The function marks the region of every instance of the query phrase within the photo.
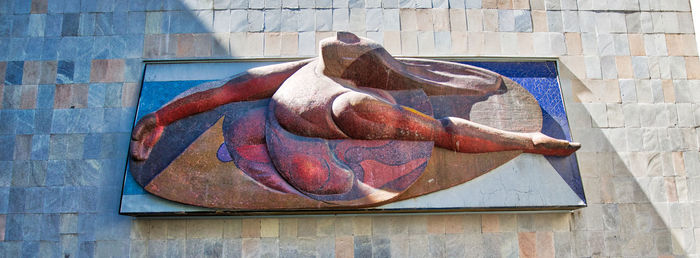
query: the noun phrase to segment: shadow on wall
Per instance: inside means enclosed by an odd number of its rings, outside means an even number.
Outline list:
[[[688,201],[685,163],[698,160],[698,153],[688,148],[685,152],[657,151],[662,146],[672,144],[659,140],[654,142],[659,148],[644,146],[642,128],[625,128],[625,122],[631,119],[625,109],[633,109],[637,103],[621,104],[620,94],[609,94],[611,87],[619,87],[616,79],[613,86],[601,81],[584,83],[564,63],[560,62],[560,76],[574,139],[581,142],[583,147],[577,154],[588,207],[574,212],[572,223],[575,244],[587,245],[591,253],[574,253],[578,255],[633,256],[654,255],[685,255],[692,252],[694,241],[690,205],[684,205],[678,201]],[[627,130],[639,132],[638,138]],[[676,186],[677,177],[682,185]],[[683,154],[689,154],[684,160]]]

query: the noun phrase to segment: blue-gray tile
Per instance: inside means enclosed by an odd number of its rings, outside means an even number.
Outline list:
[[[122,35],[127,33],[127,27],[129,26],[128,21],[128,17],[129,17],[127,12],[114,12],[112,16],[112,31],[113,35]]]
[[[22,229],[24,214],[13,214],[11,213],[6,216],[5,233],[5,241],[22,240],[23,236]]]
[[[33,37],[43,37],[44,35],[46,19],[46,15],[36,14],[32,14],[29,19],[28,30],[28,36]]]
[[[61,256],[60,247],[60,243],[57,241],[41,241],[39,245],[39,257],[57,257]]]
[[[126,58],[125,63],[124,82],[136,82],[140,81],[140,76],[141,78],[142,72],[143,64],[140,59],[127,59]],[[138,37],[138,40],[144,40],[140,37]]]
[[[18,85],[5,85],[3,91],[3,109],[17,109],[20,107],[22,86]],[[14,111],[11,111],[12,115],[14,115]],[[4,132],[1,128],[0,132]],[[5,131],[10,133],[10,130]],[[5,115],[8,116],[10,115]]]
[[[73,79],[74,83],[86,83],[90,81],[91,63],[91,59],[87,58],[81,58],[81,59],[75,61],[74,77]],[[87,43],[84,45],[88,45],[92,43]],[[90,51],[85,51],[83,52],[87,53]]]
[[[54,103],[52,102],[54,101],[55,85],[51,84],[43,84],[38,86],[37,97],[36,108],[39,109],[49,109],[53,108]]]
[[[281,26],[281,19],[280,21],[281,14],[281,10],[279,9],[275,9],[273,10],[266,10],[264,16],[264,31],[269,32],[276,32],[280,31]]]
[[[14,13],[17,14],[29,14],[31,10],[31,1],[21,0],[13,0],[14,2]]]
[[[97,214],[93,213],[80,213],[78,216],[78,233],[80,241],[95,241],[95,236],[96,222]]]
[[[45,37],[54,37],[61,36],[63,19],[63,15],[61,14],[48,14],[46,18],[46,22],[44,34]]]
[[[112,35],[113,33],[113,17],[112,13],[98,13],[96,16],[95,31],[95,35],[101,36],[108,35]]]
[[[61,187],[46,187],[45,190],[45,194],[42,199],[43,213],[57,213],[61,212]]]
[[[32,142],[31,159],[34,160],[46,160],[48,159],[49,147],[49,139],[50,139],[49,135],[33,135],[32,138]]]
[[[35,120],[34,122],[35,114],[35,110],[18,110],[16,111],[17,117],[17,122],[15,130],[15,133],[20,134],[33,134],[34,132],[34,128]]]
[[[23,238],[25,240],[35,241],[39,241],[41,238],[42,214],[31,213],[29,214],[25,214],[23,220],[23,224],[22,228]]]
[[[179,11],[188,10],[189,8],[180,0],[164,0],[163,3],[163,9],[166,10],[174,10]]]
[[[35,117],[34,122],[35,120],[34,131],[36,133],[43,134],[47,134],[51,132],[51,128],[53,116],[53,109],[38,109],[36,110],[35,111]]]
[[[80,192],[78,187],[69,186],[67,187],[63,187],[61,193],[61,212],[68,213],[74,212],[78,212],[80,205],[79,200],[79,196]]]
[[[41,60],[55,60],[57,59],[57,55],[58,49],[61,39],[60,37],[52,37],[50,38],[43,38],[44,40],[43,48],[40,53],[41,53]]]
[[[70,36],[78,36],[78,32],[80,25],[80,14],[76,13],[69,13],[63,15],[62,28],[61,36],[67,37]]]
[[[249,5],[249,0],[231,0],[231,1],[230,5],[231,9],[247,9]]]
[[[57,66],[57,70],[56,83],[59,84],[68,84],[73,82],[74,72],[74,62],[69,60],[59,60]]]
[[[78,34],[81,36],[89,36],[93,35],[95,30],[96,16],[94,13],[82,13],[81,15],[80,13],[80,18]]]
[[[30,187],[25,189],[25,193],[27,196],[25,199],[25,212],[30,213],[41,213],[43,210],[43,198],[46,192],[46,188],[42,187]]]
[[[11,37],[10,42],[7,54],[7,60],[13,61],[26,60],[27,52],[28,48],[27,47],[30,41],[30,38],[21,38]],[[34,51],[39,53],[41,51]]]
[[[64,10],[65,0],[54,0],[50,1],[47,1],[47,12],[50,14],[59,13],[63,13]]]
[[[147,0],[130,0],[128,4],[128,10],[131,11],[145,11],[146,9],[146,4]]]
[[[128,12],[128,17],[127,34],[135,34],[140,35],[144,34],[144,33],[146,14],[145,12]],[[132,46],[134,45],[129,45]]]
[[[364,0],[349,0],[348,3],[349,8],[364,8],[365,6]]]
[[[22,246],[21,257],[29,258],[38,257],[39,257],[39,250],[40,242],[38,241],[24,241],[22,242]]]
[[[4,80],[6,85],[18,85],[22,84],[24,61],[10,61],[12,62],[7,62],[5,76]]]
[[[46,174],[45,185],[50,186],[60,186],[64,185],[64,177],[67,166],[65,160],[49,160],[47,166],[47,170]]]
[[[16,129],[17,121],[17,110],[0,110],[0,117],[2,122],[4,123],[0,123],[0,134],[10,134],[12,135],[7,135],[7,137],[11,137],[13,140]],[[12,159],[11,156],[13,155],[10,155],[10,160]],[[14,145],[14,140],[12,142]],[[1,146],[5,146],[7,145],[3,145]],[[0,157],[2,157],[1,153]]]
[[[354,253],[355,257],[372,257],[373,255],[372,250],[372,240],[370,236],[355,236],[354,239]]]
[[[60,218],[60,214],[43,214],[43,218],[41,220],[41,233],[40,240],[45,241],[60,241],[59,232]]]
[[[0,161],[0,186],[3,187],[9,187],[11,184],[12,172],[13,166],[13,162],[11,161]],[[6,195],[2,197],[7,197],[7,195]]]
[[[44,47],[44,38],[27,38],[26,44],[24,47],[25,53],[24,51],[24,56],[25,60],[38,60],[42,59],[42,51],[35,51],[38,49],[43,49]]]
[[[99,196],[98,188],[96,187],[84,187],[81,189],[80,204],[81,202],[80,207],[81,212],[97,212],[97,203]],[[93,233],[94,235],[94,231],[93,229]]]
[[[80,257],[85,257],[89,258],[94,257],[95,251],[95,242],[93,241],[81,241],[79,245],[79,253]]]
[[[1,187],[0,190],[0,214],[7,214],[8,212],[9,198],[9,194],[10,188],[8,187]]]
[[[163,0],[145,0],[145,8],[143,8],[147,11],[153,11],[162,10],[163,8]]]
[[[9,199],[8,212],[11,213],[22,213],[24,212],[26,193],[25,195],[25,190],[24,188],[12,187],[9,191]],[[11,223],[6,223],[6,225],[9,225],[13,223]],[[19,225],[21,226],[21,222]]]
[[[88,108],[100,108],[105,106],[105,101],[106,91],[107,85],[102,83],[94,83],[89,85],[88,94]],[[107,95],[112,99],[111,95]]]
[[[8,36],[11,34],[12,22],[12,17],[8,15],[0,15],[0,36]]]

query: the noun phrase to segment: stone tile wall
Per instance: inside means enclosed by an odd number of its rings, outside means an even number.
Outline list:
[[[700,124],[700,66],[688,0],[263,0],[0,0],[0,237],[0,251],[7,257],[175,256],[186,257],[222,256],[356,256],[360,257],[495,256],[551,257],[612,256],[699,256],[700,236],[700,160],[697,128]],[[578,154],[589,207],[565,214],[499,214],[311,217],[285,218],[136,219],[117,215],[126,154],[139,88],[144,59],[168,59],[315,56],[317,42],[341,29],[369,37],[383,44],[392,54],[408,56],[485,56],[558,57],[561,62],[562,85],[574,136],[584,147]]]

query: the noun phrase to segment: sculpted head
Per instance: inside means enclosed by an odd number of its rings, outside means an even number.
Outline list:
[[[320,54],[323,65],[323,73],[328,76],[340,77],[346,69],[349,66],[360,57],[367,53],[376,49],[382,49],[383,47],[379,44],[367,38],[359,37],[354,34],[347,32],[338,32],[336,38],[326,38],[320,42]]]

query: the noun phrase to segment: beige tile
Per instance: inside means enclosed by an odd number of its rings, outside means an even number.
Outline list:
[[[418,43],[418,54],[421,55],[426,56],[430,56],[435,55],[435,45],[434,32],[432,31],[420,31],[417,33]]]
[[[22,85],[21,88],[20,109],[33,109],[36,107],[37,95],[37,85]]]
[[[234,32],[236,33],[231,33],[229,36],[229,47],[232,56],[245,56],[246,48],[246,32]]]
[[[531,12],[533,27],[533,32],[548,32],[548,25],[546,11],[542,11],[534,10]]]
[[[246,238],[258,238],[262,235],[260,235],[261,231],[261,220],[259,219],[242,219],[241,224],[241,237]]]
[[[415,10],[416,18],[416,22],[417,30],[422,31],[432,31],[433,29],[433,14],[432,9],[417,9]]]
[[[418,29],[417,16],[416,9],[400,9],[400,14],[399,12],[400,18],[401,32],[411,31],[415,31]]]
[[[149,231],[149,235],[148,239],[151,240],[162,240],[167,239],[168,235],[168,221],[166,220],[152,220],[149,224],[150,228]]]
[[[548,232],[538,231],[536,234],[536,251],[537,257],[547,258],[551,258],[555,257],[555,252],[553,232]]]
[[[212,46],[214,41],[213,34],[205,33],[207,34],[194,34],[194,43],[195,47],[194,56],[197,57],[210,57],[212,54]]]
[[[41,63],[41,68],[40,66],[41,71],[41,75],[39,80],[39,84],[54,84],[56,80],[57,70],[57,61],[46,61]]]
[[[496,0],[498,1],[497,6],[498,9],[513,9],[513,0]]]
[[[384,47],[390,54],[395,55],[400,55],[402,50],[401,43],[401,32],[397,31],[385,31],[387,32],[383,32],[383,37],[384,41],[382,45],[384,46]]]
[[[466,31],[467,29],[467,23],[466,14],[464,9],[449,9],[450,22],[450,29],[452,32],[459,31]]]
[[[250,32],[246,34],[245,47],[245,52],[243,52],[243,56],[258,57],[263,55],[264,41],[264,33]]]
[[[354,238],[351,236],[340,236],[335,238],[335,256],[339,258],[349,258],[354,257]]]
[[[260,236],[263,237],[279,237],[279,219],[271,218],[265,218],[260,220]]]
[[[240,219],[229,219],[223,221],[223,238],[239,238],[241,237],[242,229],[242,220]]]
[[[528,0],[513,0],[513,9],[530,9],[530,1]]]
[[[194,35],[192,34],[178,34],[174,35],[177,42],[177,46],[176,57],[194,57],[195,55],[195,48]]]
[[[483,10],[483,29],[484,31],[493,32],[498,31],[498,10],[494,9],[485,9],[487,10]]]
[[[352,217],[353,229],[353,231],[355,236],[362,235],[371,235],[372,233],[372,218],[370,217],[362,216]]]
[[[432,9],[432,13],[433,29],[435,31],[449,31],[450,29],[450,14],[448,10],[449,9]]]
[[[536,232],[519,232],[518,235],[519,257],[530,258],[538,257],[536,247]]]
[[[456,234],[463,233],[464,231],[464,216],[462,215],[448,215],[446,216],[445,217],[445,233],[450,234]]]
[[[482,231],[483,233],[492,232],[499,232],[499,222],[498,215],[492,214],[483,214],[485,215],[481,215],[481,221]]]
[[[676,100],[674,88],[672,80],[662,80],[662,88],[664,97],[664,101],[668,103],[675,103]]]
[[[187,238],[213,238],[217,239],[222,238],[223,234],[223,220],[215,219],[191,219],[187,221]]]
[[[481,55],[484,51],[484,33],[480,32],[470,32],[468,35],[468,41],[467,45],[468,47],[468,51],[470,55]]]
[[[629,34],[628,37],[630,52],[631,56],[645,56],[646,54],[643,35],[639,34]]]
[[[464,55],[468,54],[468,37],[469,33],[465,31],[452,31],[451,34],[451,48],[452,54],[457,55]]]
[[[170,239],[183,239],[187,238],[187,220],[172,220],[167,223],[167,238]]]
[[[121,103],[122,107],[135,107],[138,103],[140,88],[138,84],[136,83],[124,83],[122,87],[121,99]]]
[[[664,177],[664,187],[666,194],[666,198],[668,202],[678,202],[678,196],[675,178],[673,177]]]
[[[412,32],[408,32],[402,31],[401,34],[401,55],[414,56],[418,55],[418,44],[417,35],[418,33],[414,31]]]
[[[695,80],[700,79],[700,61],[697,56],[694,56],[690,57],[686,57],[685,60],[685,65],[687,76],[688,79]]]
[[[446,216],[439,215],[432,215],[434,216],[429,216],[427,219],[427,230],[429,234],[445,234],[445,228]]]
[[[494,9],[498,8],[499,0],[482,0],[482,8],[487,9]]]
[[[484,46],[483,53],[487,55],[500,55],[501,53],[500,33],[494,32],[485,32],[484,35]]]
[[[581,34],[579,33],[565,33],[565,38],[567,50],[567,54],[570,55],[582,55],[582,51]]]
[[[265,33],[264,46],[264,55],[267,56],[280,56],[281,54],[281,49],[282,45],[281,36],[279,32],[267,32],[269,33]]]
[[[296,238],[298,234],[297,235],[298,229],[298,219],[296,218],[281,218],[279,221],[279,234],[280,238]]]
[[[634,72],[632,66],[631,57],[629,56],[616,56],[615,59],[616,67],[618,75],[618,78],[634,78]]]
[[[517,33],[517,38],[518,54],[522,56],[533,56],[534,54],[534,50],[532,34],[530,33]]]
[[[298,54],[298,33],[294,32],[281,32],[280,35],[281,44],[280,55],[285,56],[297,56]]]
[[[353,234],[353,221],[352,217],[342,216],[344,217],[337,217],[334,222],[335,223],[334,228],[336,237],[337,236],[352,236]]]
[[[473,32],[479,32],[483,31],[483,13],[481,9],[467,9],[466,11],[467,23],[467,27],[468,31]]]
[[[22,84],[35,84],[33,85],[39,84],[39,82],[41,75],[41,61],[25,61],[24,64],[23,69],[22,80]]]

